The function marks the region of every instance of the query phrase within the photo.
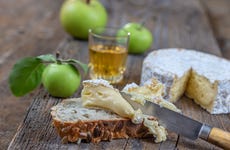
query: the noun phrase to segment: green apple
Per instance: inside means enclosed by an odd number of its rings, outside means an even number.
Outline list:
[[[106,10],[102,4],[97,0],[66,0],[63,4],[60,11],[60,20],[62,25],[66,32],[73,36],[74,37],[85,40],[88,38],[88,30],[97,27],[105,27],[107,23],[107,14]]]
[[[81,77],[77,69],[72,65],[65,63],[60,64],[56,63],[52,63],[54,64],[49,64],[45,69],[42,75],[42,82],[47,91],[53,96],[56,97],[68,97],[74,94],[78,88],[81,82]]]
[[[151,47],[153,41],[153,37],[152,34],[147,28],[140,24],[136,23],[128,23],[121,29],[123,29],[130,33],[129,48],[128,46],[129,53],[138,54],[144,53],[146,51]]]

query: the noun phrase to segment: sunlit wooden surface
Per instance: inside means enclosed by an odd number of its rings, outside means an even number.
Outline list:
[[[0,147],[6,150],[11,141],[10,149],[67,149],[71,148],[82,149],[169,149],[175,148],[182,149],[219,149],[201,140],[193,141],[182,137],[178,138],[177,134],[171,133],[167,141],[159,144],[153,144],[151,139],[140,139],[114,140],[111,142],[102,142],[97,145],[84,143],[79,145],[73,144],[63,145],[60,139],[51,125],[51,118],[49,114],[50,108],[62,100],[50,97],[42,87],[30,94],[21,98],[13,97],[9,90],[7,82],[10,69],[17,60],[26,56],[36,56],[41,54],[52,53],[54,54],[56,50],[60,51],[63,57],[71,57],[87,63],[88,57],[88,45],[87,41],[80,41],[72,38],[66,34],[60,26],[58,15],[62,0],[55,1],[49,1],[23,0],[17,1],[13,0],[11,1],[0,1],[0,41],[1,45],[0,66],[0,89],[1,94],[0,117]],[[145,25],[151,30],[155,38],[155,41],[150,50],[146,53],[142,55],[129,55],[128,69],[125,75],[125,80],[121,83],[115,86],[120,89],[127,83],[134,82],[139,83],[142,63],[143,58],[152,50],[161,48],[178,47],[194,49],[210,53],[230,59],[230,33],[229,28],[230,22],[229,15],[230,5],[228,0],[211,0],[208,4],[207,1],[192,0],[161,0],[127,1],[121,1],[103,0],[110,17],[108,25],[123,25],[129,22],[139,22],[143,19],[148,20]],[[184,97],[176,105],[183,110],[185,114],[195,119],[226,130],[230,131],[230,115],[210,115],[195,104],[189,99]],[[79,96],[80,89],[74,96]],[[86,75],[85,79],[89,78]]]

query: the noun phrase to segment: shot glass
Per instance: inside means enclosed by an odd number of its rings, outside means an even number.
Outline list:
[[[108,27],[104,28],[100,28],[90,29],[89,32],[89,74],[91,79],[104,79],[110,82],[111,83],[117,83],[121,81],[123,79],[124,73],[126,69],[126,62],[128,54],[129,33],[124,30],[117,28],[111,27]]]

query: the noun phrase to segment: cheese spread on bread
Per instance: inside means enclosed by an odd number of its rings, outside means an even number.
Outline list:
[[[101,141],[111,141],[112,139],[129,138],[142,138],[154,136],[156,142],[160,142],[166,140],[166,131],[163,127],[159,125],[156,118],[152,116],[145,116],[139,111],[135,111],[135,116],[141,116],[145,119],[140,122],[139,121],[135,123],[131,119],[122,117],[113,112],[109,110],[98,108],[87,108],[82,105],[82,98],[69,98],[71,99],[66,99],[51,108],[52,122],[62,140],[63,143],[72,142],[80,144],[83,139],[87,142],[97,143]]]
[[[155,137],[155,142],[159,142],[164,141],[166,140],[167,132],[164,127],[163,127],[155,120],[148,120],[149,116],[145,115],[138,109],[139,110],[134,110],[132,106],[123,98],[118,90],[118,89],[113,88],[107,81],[100,79],[97,79],[93,80],[87,80],[83,81],[83,86],[84,86],[82,91],[81,96],[83,100],[83,106],[88,107],[99,107],[101,108],[110,110],[114,112],[123,117],[129,118],[131,119],[133,123],[138,124],[142,123],[149,129],[149,133],[154,135],[156,138]]]

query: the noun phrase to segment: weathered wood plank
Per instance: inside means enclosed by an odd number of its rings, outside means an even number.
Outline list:
[[[210,1],[204,0],[200,0],[202,3],[205,9],[210,21],[210,23],[213,29],[214,33],[215,36],[221,49],[224,58],[230,59],[230,16],[229,18],[230,12],[230,1],[228,0],[217,0],[219,1],[213,0],[208,0]]]
[[[218,55],[221,55],[219,48],[215,40],[206,16],[199,2],[200,1],[180,0],[171,1],[169,0],[160,1],[154,0],[150,0],[141,2],[125,1],[114,1],[103,1],[108,10],[110,17],[109,25],[115,25],[117,26],[125,24],[127,22],[139,22],[147,18],[146,26],[151,30],[155,37],[155,42],[151,48],[154,49],[172,47],[178,47],[195,49]],[[96,145],[89,143],[83,143],[79,145],[75,144],[62,144],[60,139],[55,131],[51,126],[51,117],[49,114],[51,107],[61,101],[60,99],[52,98],[41,88],[38,94],[34,99],[25,118],[10,146],[9,149],[30,149],[34,148],[45,149],[174,149],[176,145],[177,135],[170,132],[169,139],[165,142],[158,144],[151,143],[153,139],[140,139],[114,140],[111,142],[102,142]],[[229,130],[229,116],[223,115],[214,116],[209,114],[196,105],[193,101],[183,97],[177,104],[183,111],[185,115],[189,116],[200,121],[222,128]],[[71,38],[66,38],[60,45],[58,49],[64,57],[72,57],[80,60],[84,62],[88,62],[88,57],[87,42],[75,40]],[[115,86],[120,89],[127,83],[134,82],[139,83],[142,63],[143,58],[145,57],[147,53],[143,55],[129,55],[127,67],[127,71],[125,74],[125,80],[121,83]],[[180,137],[177,148],[182,149],[218,149],[215,147],[200,140],[196,141],[193,141]],[[74,96],[79,96],[81,88]]]
[[[26,0],[14,1],[6,1],[2,0],[4,1],[0,1],[0,43],[1,47],[0,52],[0,91],[1,95],[0,116],[0,149],[7,149],[10,142],[16,131],[19,124],[23,119],[27,109],[30,104],[32,100],[31,97],[33,97],[36,92],[34,92],[22,98],[17,98],[12,95],[9,89],[8,80],[10,70],[15,62],[23,57],[28,56],[35,56],[40,54],[51,53],[56,48],[58,44],[65,34],[61,28],[59,24],[58,15],[60,4],[63,0],[58,0],[54,2],[50,0],[46,1]]]
[[[130,138],[127,142],[127,144],[125,148],[127,150],[138,150],[142,149],[149,150],[156,150],[160,149],[160,143],[156,144],[153,144],[154,140],[153,138],[141,139],[132,139]]]

